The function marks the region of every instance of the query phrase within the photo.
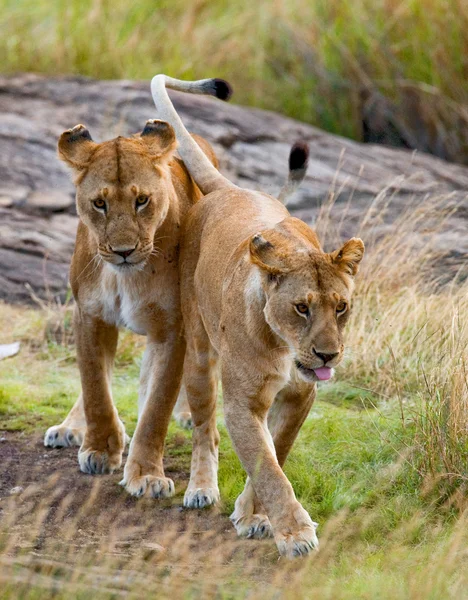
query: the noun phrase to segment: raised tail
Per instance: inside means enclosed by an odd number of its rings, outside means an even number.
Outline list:
[[[225,81],[221,79],[207,79],[196,81],[184,81],[175,79],[159,74],[152,79],[151,86],[152,95],[160,118],[166,121],[174,128],[178,142],[178,150],[191,175],[204,195],[214,191],[225,188],[236,188],[236,186],[221,174],[212,164],[188,132],[176,111],[167,93],[166,88],[196,94],[211,95],[223,100],[228,100],[232,94],[231,86]]]
[[[278,198],[282,203],[286,205],[289,199],[301,184],[305,177],[307,169],[309,157],[309,146],[306,142],[298,141],[291,147],[289,158],[289,172],[287,181],[280,192]]]

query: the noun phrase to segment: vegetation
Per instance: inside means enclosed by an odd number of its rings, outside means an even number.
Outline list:
[[[383,193],[363,219],[361,234],[368,249],[358,282],[348,338],[349,353],[334,382],[321,386],[318,400],[304,426],[286,467],[299,499],[319,523],[321,550],[309,560],[279,563],[273,542],[234,541],[214,532],[205,539],[194,525],[175,530],[169,525],[151,538],[167,550],[150,553],[140,541],[151,524],[143,519],[128,555],[121,551],[121,538],[131,534],[120,518],[127,497],[123,491],[121,503],[105,508],[110,515],[94,517],[92,497],[76,514],[71,511],[67,493],[55,490],[57,479],[41,483],[43,490],[51,486],[50,502],[33,509],[28,504],[28,488],[20,497],[4,497],[0,505],[0,598],[37,598],[47,591],[57,597],[87,598],[91,589],[97,598],[140,597],[143,593],[160,597],[295,598],[318,596],[331,599],[364,598],[465,598],[468,584],[467,560],[468,354],[468,288],[460,273],[450,274],[432,251],[429,233],[424,245],[414,231],[432,231],[443,225],[445,198],[428,200],[400,217],[392,236],[378,240],[373,225],[385,217],[385,207],[392,200]],[[2,305],[0,312],[0,340],[23,340],[21,354],[0,364],[0,429],[26,432],[28,438],[63,418],[80,390],[73,345],[69,331],[69,308],[50,305],[37,310]],[[136,423],[136,394],[139,363],[144,340],[127,332],[120,339],[114,385],[116,403],[130,434]],[[224,427],[220,404],[219,420],[221,432],[220,482],[223,515],[229,513],[245,479]],[[190,436],[172,423],[166,453],[186,473],[190,456]],[[96,519],[96,527],[110,527],[99,547],[71,543],[80,530],[79,518]],[[329,245],[334,237],[330,203],[324,205],[317,227],[322,239]],[[64,534],[48,537],[36,552],[43,530],[54,531],[58,518],[69,514]],[[32,520],[26,539],[18,537],[17,526],[26,513]],[[185,484],[180,482],[174,502],[180,505]],[[137,511],[142,499],[130,508]],[[66,491],[74,484],[67,478]],[[119,473],[111,477],[116,486]],[[77,470],[73,477],[84,477]]]
[[[468,160],[468,62],[468,12],[465,0],[290,0],[246,2],[242,1],[175,0],[171,2],[146,0],[130,3],[125,0],[1,0],[0,51],[3,72],[33,71],[51,74],[78,74],[101,78],[148,79],[160,71],[182,78],[224,77],[234,84],[237,102],[276,110],[333,132],[361,139],[363,114],[377,106],[374,101],[384,96],[389,102],[395,115],[389,117],[405,139],[416,138],[423,149],[446,148],[446,155],[459,161]]]
[[[0,341],[22,340],[21,354],[0,363],[0,431],[6,432],[6,442],[0,442],[0,598],[108,598],[126,597],[221,598],[425,599],[466,598],[468,545],[468,284],[465,273],[453,272],[432,250],[430,233],[443,226],[448,198],[429,198],[400,216],[391,236],[377,237],[378,227],[392,198],[384,189],[363,217],[360,234],[368,246],[349,325],[347,358],[332,381],[322,387],[285,468],[301,502],[319,523],[320,551],[308,560],[280,562],[273,542],[237,541],[226,519],[245,478],[222,422],[222,398],[219,406],[221,515],[214,510],[194,512],[193,520],[172,511],[165,527],[155,533],[151,511],[157,503],[129,499],[123,490],[113,503],[100,511],[96,500],[101,484],[116,489],[121,474],[95,479],[82,505],[76,506],[76,486],[85,477],[77,470],[65,478],[60,472],[25,486],[21,459],[8,457],[9,439],[20,439],[24,447],[65,416],[80,391],[70,320],[71,307],[41,302],[36,309],[0,305]],[[247,2],[83,0],[1,0],[0,51],[3,72],[28,71],[85,75],[101,78],[148,79],[159,70],[184,79],[220,75],[234,84],[237,102],[277,110],[333,132],[361,139],[364,113],[370,99],[382,98],[420,123],[429,139],[433,131],[459,160],[468,160],[468,85],[468,13],[465,0],[288,0]],[[120,339],[113,388],[118,409],[130,435],[135,428],[138,375],[144,339],[123,331]],[[190,435],[171,423],[166,454],[178,476],[173,506],[181,505],[190,458]],[[324,205],[316,228],[328,247],[341,232],[333,218],[333,194]],[[82,533],[83,522],[91,523],[103,536],[87,540]],[[225,530],[197,528],[208,515]],[[127,523],[130,514],[138,515],[138,527]],[[17,485],[24,485],[22,494],[10,494]],[[52,451],[49,461],[59,460],[60,452]]]

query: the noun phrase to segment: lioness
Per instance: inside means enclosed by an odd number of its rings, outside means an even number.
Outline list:
[[[316,525],[298,501],[282,467],[315,397],[317,380],[328,380],[344,356],[343,330],[349,316],[354,277],[364,253],[364,243],[354,237],[332,253],[323,252],[316,234],[301,220],[291,217],[283,204],[267,194],[238,188],[216,171],[189,136],[168,97],[164,86],[177,87],[178,81],[159,75],[152,80],[152,93],[159,115],[172,124],[176,132],[180,152],[191,174],[206,196],[189,211],[183,230],[181,252],[181,296],[187,343],[184,377],[194,425],[191,475],[184,502],[187,507],[200,507],[215,503],[219,497],[217,478],[219,436],[216,427],[217,364],[220,369],[227,429],[248,476],[246,487],[236,502],[232,520],[239,535],[258,538],[273,535],[280,553],[289,557],[305,554],[317,546]],[[291,154],[292,169],[302,172],[308,154],[299,145]]]
[[[120,325],[147,336],[147,344],[142,363],[139,396],[139,422],[131,444],[122,482],[130,493],[137,495],[147,493],[154,497],[167,497],[174,493],[174,483],[163,475],[163,448],[169,420],[180,386],[185,348],[181,315],[178,265],[181,221],[191,206],[202,196],[180,159],[174,156],[176,141],[172,127],[162,121],[150,120],[140,135],[132,138],[121,137],[102,143],[95,143],[87,129],[82,124],[64,132],[58,142],[59,157],[70,166],[75,176],[77,209],[80,219],[70,273],[71,286],[75,300],[74,327],[82,393],[63,424],[48,429],[44,440],[46,446],[81,445],[78,456],[81,470],[86,473],[110,473],[121,465],[126,435],[111,397],[111,374]],[[203,138],[195,137],[197,143],[215,169],[217,160],[209,144]],[[179,414],[184,412],[183,402]]]

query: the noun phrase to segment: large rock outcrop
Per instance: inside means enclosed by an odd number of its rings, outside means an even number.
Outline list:
[[[56,141],[62,130],[84,122],[98,141],[141,131],[147,119],[157,117],[147,82],[115,81],[97,81],[80,78],[48,78],[32,75],[0,77],[0,299],[12,302],[31,302],[33,295],[43,298],[63,297],[66,291],[69,260],[72,252],[77,221],[74,208],[74,189],[67,170],[56,157]],[[392,198],[383,218],[381,213],[375,224],[381,234],[391,230],[392,223],[410,203],[418,203],[429,197],[441,197],[454,209],[435,239],[436,248],[452,268],[458,268],[468,257],[468,168],[448,163],[427,155],[356,143],[270,112],[245,108],[202,97],[171,93],[174,104],[189,129],[206,137],[214,146],[220,157],[223,171],[238,184],[263,190],[275,194],[286,177],[289,145],[298,138],[310,141],[311,157],[307,180],[290,205],[294,214],[312,223],[323,205],[334,201],[330,222],[339,227],[341,235],[353,235],[363,216],[375,203],[375,199],[380,193],[381,204]]]

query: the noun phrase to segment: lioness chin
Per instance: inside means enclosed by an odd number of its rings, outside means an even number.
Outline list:
[[[304,222],[291,217],[282,203],[267,194],[238,188],[216,171],[191,139],[167,96],[165,86],[176,88],[182,83],[159,74],[152,80],[152,92],[159,115],[172,124],[176,132],[181,156],[205,197],[189,211],[184,225],[181,249],[181,296],[187,343],[184,378],[194,426],[191,474],[185,497],[186,507],[201,507],[216,502],[219,496],[217,478],[219,436],[216,425],[216,408],[218,369],[221,374],[226,424],[236,451],[248,475],[246,486],[236,502],[232,520],[239,534],[255,538],[273,534],[280,554],[290,557],[307,554],[318,545],[316,525],[298,501],[282,467],[315,397],[317,380],[329,378],[344,356],[343,330],[349,316],[353,282],[364,252],[364,242],[354,237],[333,253],[324,253],[316,235]],[[307,156],[305,148],[297,145],[290,154],[291,181],[303,177]]]
[[[126,438],[125,430],[113,404],[110,383],[119,327],[124,326],[148,338],[142,362],[139,397],[139,421],[131,444],[122,482],[130,493],[140,496],[146,493],[155,497],[165,497],[174,494],[174,483],[164,475],[163,448],[169,420],[180,387],[185,349],[181,314],[178,266],[181,222],[192,205],[202,196],[179,157],[175,158],[176,140],[172,126],[158,120],[149,120],[140,135],[129,138],[120,137],[100,144],[94,142],[88,130],[81,124],[63,133],[58,144],[59,157],[71,168],[75,178],[77,209],[80,219],[70,273],[70,281],[75,300],[74,327],[82,390],[80,397],[63,423],[48,430],[45,436],[45,446],[80,445],[78,458],[81,470],[86,473],[109,473],[120,467]],[[196,140],[212,164],[217,165],[216,157],[208,143],[200,137]],[[187,421],[190,416],[189,407],[182,401],[179,405],[179,412]]]

